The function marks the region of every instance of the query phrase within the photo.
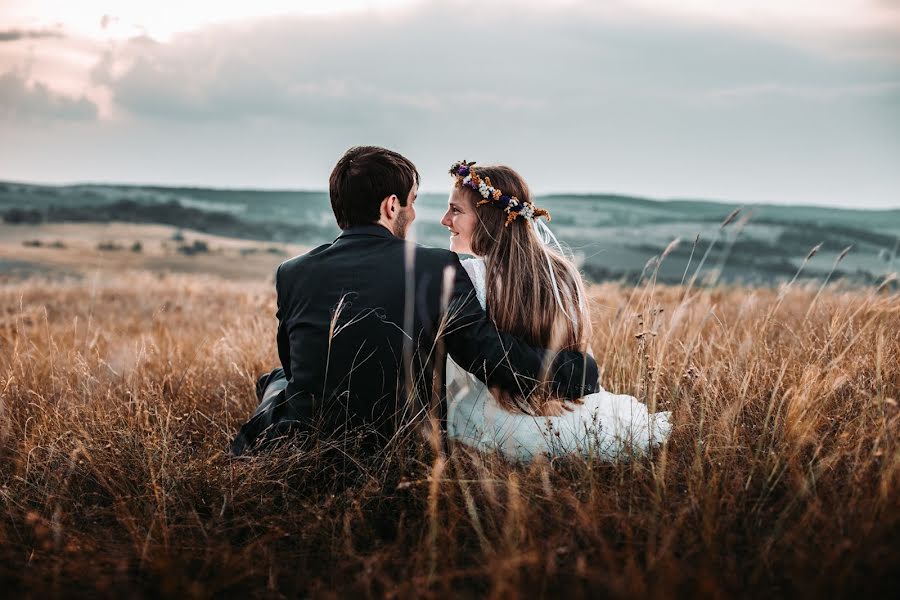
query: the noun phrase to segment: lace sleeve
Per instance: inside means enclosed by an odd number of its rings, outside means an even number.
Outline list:
[[[482,308],[486,310],[486,270],[484,260],[480,258],[472,258],[461,262],[469,277],[475,289],[477,298]]]

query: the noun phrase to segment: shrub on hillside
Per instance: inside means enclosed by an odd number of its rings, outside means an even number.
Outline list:
[[[186,255],[190,256],[198,254],[204,254],[210,252],[207,242],[200,240],[194,240],[192,244],[184,244],[178,247],[178,251]]]
[[[21,224],[41,224],[44,220],[44,215],[41,210],[34,209],[12,208],[3,212],[3,222],[16,225]]]

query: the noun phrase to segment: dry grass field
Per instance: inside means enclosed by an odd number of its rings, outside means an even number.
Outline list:
[[[896,595],[900,587],[900,300],[896,291],[793,284],[779,289],[594,286],[595,337],[603,386],[675,412],[675,430],[668,446],[650,458],[614,465],[576,458],[518,466],[458,449],[439,457],[425,444],[408,443],[375,454],[360,452],[352,440],[310,440],[260,456],[230,461],[222,451],[254,406],[253,380],[276,364],[273,289],[264,281],[237,282],[206,275],[98,274],[77,280],[32,279],[0,283],[0,581],[6,594],[33,596],[256,596],[727,597]]]
[[[294,244],[276,244],[218,236],[190,230],[182,230],[168,225],[117,223],[55,223],[35,225],[9,225],[0,223],[0,282],[38,275],[49,277],[92,277],[97,273],[119,273],[133,270],[216,275],[231,280],[260,280],[271,276],[276,266],[287,257],[299,254],[309,248]],[[198,242],[205,245],[205,251],[189,253],[184,252]]]

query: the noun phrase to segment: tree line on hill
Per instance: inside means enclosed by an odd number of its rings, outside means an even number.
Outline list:
[[[273,222],[251,222],[243,220],[231,213],[206,210],[184,206],[176,200],[157,203],[144,203],[126,199],[107,204],[76,206],[62,206],[52,205],[45,208],[10,208],[2,213],[3,222],[9,224],[34,225],[44,223],[75,222],[100,222],[151,223],[169,225],[216,235],[243,239],[306,243],[312,243],[334,239],[334,229],[312,224]]]

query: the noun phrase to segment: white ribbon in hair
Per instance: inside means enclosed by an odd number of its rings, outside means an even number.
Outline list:
[[[535,229],[539,238],[543,244],[542,248],[547,260],[548,268],[553,286],[554,295],[558,305],[565,315],[568,311],[562,302],[552,260],[547,249],[551,244],[554,245],[561,256],[565,256],[561,245],[556,237],[543,220],[534,218],[531,222],[535,224]]]

